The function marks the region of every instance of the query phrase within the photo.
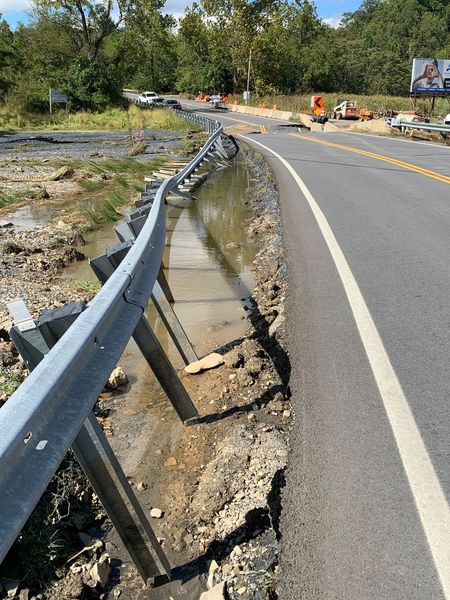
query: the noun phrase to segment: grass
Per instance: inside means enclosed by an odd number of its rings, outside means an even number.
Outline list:
[[[19,374],[12,372],[7,369],[0,367],[0,395],[11,395],[19,387],[23,380],[23,379]]]
[[[0,191],[0,209],[7,207],[20,201],[22,199],[21,198],[15,195]]]
[[[22,587],[31,588],[32,593],[41,592],[55,580],[55,570],[59,570],[61,576],[68,568],[67,559],[80,550],[81,545],[74,527],[68,525],[72,516],[81,510],[91,524],[95,523],[96,514],[100,514],[100,506],[93,499],[93,492],[83,472],[70,451],[66,456],[15,542],[0,569],[0,576],[9,576],[12,571],[21,581]]]
[[[129,198],[126,196],[116,191],[112,191],[105,199],[94,203],[89,206],[83,207],[82,211],[86,216],[89,222],[89,229],[95,229],[108,222],[116,221],[123,215],[117,210],[120,208],[129,204]]]
[[[181,154],[188,155],[196,153],[200,150],[209,138],[209,134],[203,132],[199,132],[192,137],[186,139],[182,141],[180,145],[178,146],[178,150]]]
[[[91,231],[106,223],[118,220],[121,216],[120,208],[127,205],[136,198],[136,194],[144,190],[144,176],[148,175],[165,163],[167,159],[163,157],[157,157],[145,162],[141,162],[131,158],[109,159],[96,162],[76,159],[64,159],[52,161],[51,165],[56,167],[65,166],[88,173],[87,178],[76,180],[83,191],[75,200],[64,204],[66,211],[71,211],[65,215],[74,222],[81,231]],[[89,174],[97,177],[97,179],[89,179]],[[105,178],[99,180],[99,175]]]
[[[187,132],[196,129],[192,124],[178,116],[172,110],[144,109],[131,105],[127,108],[110,108],[102,112],[83,112],[69,113],[62,110],[52,114],[36,113],[22,113],[7,106],[0,107],[0,131],[93,131],[151,129]]]
[[[357,101],[357,109],[366,108],[376,111],[383,109],[389,109],[397,111],[413,110],[412,102],[409,97],[402,97],[383,95],[360,95],[341,93],[322,93],[318,92],[314,95],[323,95],[327,112],[330,112],[337,104],[337,100],[342,98]],[[269,109],[276,105],[278,109],[295,112],[302,110],[311,111],[310,106],[311,94],[302,94],[300,95],[284,95],[253,97],[250,102],[250,106],[258,106],[262,103],[266,104]],[[435,114],[444,115],[450,112],[450,100],[437,98],[435,106]],[[423,99],[417,102],[417,111],[425,115],[430,115],[431,111],[431,101]],[[232,104],[236,98],[242,105],[242,97],[229,97]]]
[[[101,285],[99,281],[83,280],[74,279],[69,281],[68,286],[72,290],[89,294],[93,296],[101,289]]]

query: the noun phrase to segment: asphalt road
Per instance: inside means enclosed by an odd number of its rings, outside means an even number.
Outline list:
[[[293,401],[295,420],[283,499],[280,563],[281,567],[280,600],[318,599],[355,600],[425,600],[450,598],[450,518],[448,502],[450,490],[449,450],[450,330],[450,148],[421,142],[346,133],[305,133],[271,120],[213,111],[227,126],[239,122],[265,124],[268,134],[244,134],[244,139],[265,155],[278,177],[282,218],[290,279],[289,321]]]

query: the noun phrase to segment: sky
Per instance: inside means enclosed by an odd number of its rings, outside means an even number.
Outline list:
[[[338,26],[340,18],[344,12],[351,12],[357,9],[362,0],[315,0],[318,14],[324,21],[334,27]],[[26,23],[29,19],[30,6],[31,4],[30,0],[0,0],[0,13],[13,29],[20,22]],[[192,4],[192,0],[166,0],[164,8],[164,12],[171,14],[175,17],[180,17],[183,13],[185,7]]]

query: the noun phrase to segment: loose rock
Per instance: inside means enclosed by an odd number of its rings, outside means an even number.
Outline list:
[[[225,582],[221,582],[210,590],[206,592],[202,593],[199,600],[223,600],[225,597]]]
[[[224,359],[220,354],[216,353],[212,353],[199,360],[189,364],[184,369],[187,373],[192,374],[196,374],[201,372],[207,370],[220,366],[224,363]]]
[[[109,378],[107,383],[107,387],[111,389],[116,389],[127,384],[129,380],[126,374],[120,366],[117,366],[112,372]]]

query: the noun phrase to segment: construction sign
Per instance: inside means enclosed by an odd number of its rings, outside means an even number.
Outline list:
[[[311,107],[313,111],[314,114],[319,115],[324,111],[324,100],[323,96],[311,96]]]

